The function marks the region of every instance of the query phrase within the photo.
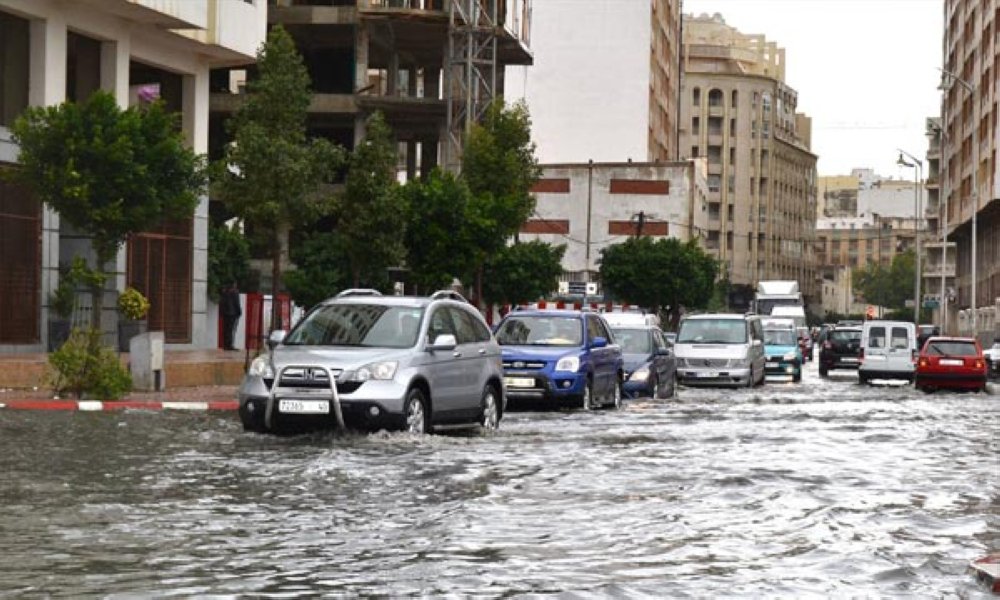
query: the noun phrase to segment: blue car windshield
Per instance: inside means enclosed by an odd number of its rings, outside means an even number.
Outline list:
[[[565,346],[569,347],[582,345],[582,321],[575,317],[561,317],[544,315],[526,316],[508,316],[501,325],[496,334],[496,338],[499,344],[508,345]]]
[[[389,348],[408,348],[416,345],[423,309],[416,307],[394,307],[378,305],[350,304],[334,304],[320,307],[308,314],[299,325],[295,327],[282,342],[286,345],[333,346],[347,346]]]
[[[794,331],[785,329],[787,330],[764,330],[764,344],[770,346],[795,346],[798,342]]]
[[[616,343],[620,345],[622,352],[626,354],[648,354],[652,353],[650,336],[647,330],[641,329],[635,329],[615,328],[613,331]]]

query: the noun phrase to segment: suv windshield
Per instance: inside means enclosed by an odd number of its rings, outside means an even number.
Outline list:
[[[682,322],[678,336],[677,343],[728,344],[742,344],[747,342],[747,325],[743,319],[693,319]]]
[[[616,328],[612,330],[615,337],[615,341],[619,344],[623,353],[628,354],[648,354],[652,352],[650,340],[650,336],[647,330],[641,329],[634,329]]]
[[[835,330],[830,335],[830,340],[833,342],[847,343],[860,341],[863,333],[859,330]]]
[[[795,334],[792,330],[770,330],[764,329],[764,341],[765,345],[774,346],[793,346],[797,344],[797,340]]]
[[[526,316],[508,317],[503,323],[496,334],[497,342],[503,345],[582,346],[582,323],[580,319],[575,317],[540,316]]]
[[[286,345],[307,345],[406,348],[414,346],[418,337],[420,321],[424,312],[424,308],[357,304],[328,304],[311,312],[282,342]]]

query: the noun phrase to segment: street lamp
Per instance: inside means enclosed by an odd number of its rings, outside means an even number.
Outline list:
[[[972,273],[971,292],[971,309],[973,328],[973,337],[978,334],[978,321],[976,313],[977,293],[977,215],[979,206],[978,195],[979,144],[979,123],[980,117],[979,100],[976,96],[976,90],[975,86],[954,73],[944,69],[938,69],[943,73],[942,88],[948,90],[952,81],[962,86],[972,97],[974,106],[973,125],[973,161],[971,197],[973,205],[973,210],[971,222],[971,269]],[[942,125],[947,128],[947,122]],[[943,104],[947,106],[947,101]]]
[[[922,178],[922,162],[912,155],[898,148],[899,154],[897,165],[915,168],[914,177],[915,238],[916,254],[914,304],[914,323],[919,325],[920,321],[921,295],[921,249],[920,188],[920,182]],[[906,161],[904,156],[909,158],[911,162]]]

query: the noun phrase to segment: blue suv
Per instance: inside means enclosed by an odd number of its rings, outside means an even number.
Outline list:
[[[508,314],[497,327],[496,338],[501,347],[505,386],[508,400],[526,399],[570,402],[587,410],[603,405],[621,406],[624,367],[621,349],[615,342],[608,324],[596,312],[565,310],[524,310]]]

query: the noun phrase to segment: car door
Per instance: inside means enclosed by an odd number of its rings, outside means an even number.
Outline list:
[[[915,346],[915,328],[909,327],[904,324],[894,324],[888,328],[889,338],[887,360],[887,369],[898,372],[913,371],[913,350]]]
[[[749,323],[749,331],[750,351],[752,358],[754,373],[760,374],[762,380],[766,362],[766,354],[763,337],[763,327],[761,321],[757,319],[751,319]]]
[[[610,333],[599,318],[595,315],[586,315],[587,323],[587,339],[592,363],[594,367],[594,395],[600,398],[608,398],[611,394],[617,368],[616,357],[620,350],[613,344],[614,340]],[[594,339],[602,337],[607,341],[607,345],[602,348],[593,348]]]
[[[466,349],[460,343],[452,350],[433,350],[428,352],[427,375],[430,387],[433,420],[436,424],[454,419],[454,415],[461,405],[461,398],[463,391],[463,364],[461,360]],[[458,337],[451,308],[442,303],[433,306],[429,315],[425,342],[429,347],[442,335],[453,335],[458,342]]]
[[[887,328],[883,325],[871,325],[866,328],[867,336],[864,340],[864,354],[865,358],[864,365],[867,369],[879,370],[883,369],[887,359],[888,351],[887,347],[888,343]]]
[[[466,421],[478,416],[483,392],[490,373],[489,360],[496,360],[495,355],[490,357],[490,333],[485,324],[469,310],[457,307],[450,307],[457,329],[460,354],[458,360],[462,370],[462,390],[456,417]]]
[[[668,382],[672,374],[670,367],[673,358],[668,353],[669,347],[662,333],[656,329],[651,329],[652,342],[652,346],[654,354],[653,363],[656,373],[657,381],[662,382]]]

